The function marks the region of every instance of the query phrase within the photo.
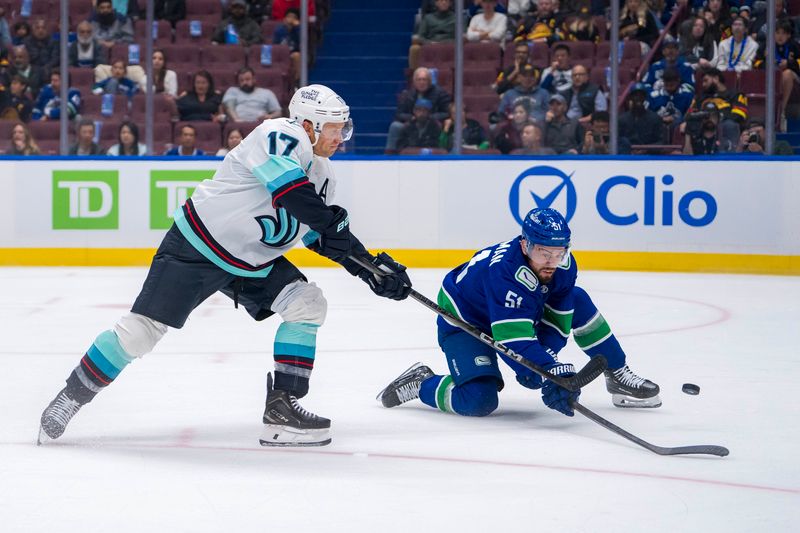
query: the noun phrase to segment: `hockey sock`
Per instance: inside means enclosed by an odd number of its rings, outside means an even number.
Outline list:
[[[316,336],[319,326],[315,324],[305,323],[284,322],[279,326],[274,343],[275,378],[274,389],[284,390],[300,399],[307,394],[309,386],[309,379],[313,368],[315,356]]]
[[[436,375],[422,381],[420,391],[420,400],[425,404],[445,412],[454,413],[465,416],[486,416],[495,410],[498,404],[497,391],[497,383],[494,377],[479,378],[456,387],[451,375],[442,376]]]
[[[608,368],[613,369],[619,368],[625,365],[625,354],[616,338],[611,331],[610,327],[598,310],[583,326],[573,328],[573,335],[576,342],[583,351],[591,357],[602,354],[608,360]]]
[[[116,334],[112,329],[100,333],[83,357],[80,362],[67,379],[67,389],[70,396],[81,403],[88,403],[99,392],[111,383],[134,358],[125,351],[120,344]]]

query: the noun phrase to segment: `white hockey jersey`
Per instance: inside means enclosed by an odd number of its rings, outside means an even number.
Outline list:
[[[290,249],[302,238],[307,245],[319,236],[306,225],[300,223],[282,208],[273,205],[273,198],[310,181],[326,203],[330,204],[335,188],[335,181],[329,159],[314,156],[309,138],[301,126],[293,120],[282,118],[265,121],[250,133],[235,149],[228,153],[212,179],[203,181],[195,190],[191,198],[175,212],[174,220],[184,237],[205,257],[221,268],[235,275],[246,277],[267,277],[271,268],[271,263]]]

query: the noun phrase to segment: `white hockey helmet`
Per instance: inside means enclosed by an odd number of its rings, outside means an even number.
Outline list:
[[[289,112],[290,118],[296,120],[301,124],[306,120],[310,121],[318,138],[325,123],[345,124],[342,130],[342,138],[344,142],[351,138],[353,130],[349,107],[339,95],[327,86],[316,84],[312,84],[298,89],[291,98],[289,105]]]

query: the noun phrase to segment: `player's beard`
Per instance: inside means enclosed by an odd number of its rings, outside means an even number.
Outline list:
[[[552,279],[555,273],[555,268],[544,267],[536,271],[536,275],[540,282],[540,283],[545,284],[549,283]]]

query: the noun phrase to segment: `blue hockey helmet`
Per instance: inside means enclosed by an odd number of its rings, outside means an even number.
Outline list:
[[[523,222],[522,229],[522,235],[530,245],[537,244],[544,246],[561,247],[570,247],[571,232],[564,217],[557,211],[551,208],[535,208],[528,212]]]

